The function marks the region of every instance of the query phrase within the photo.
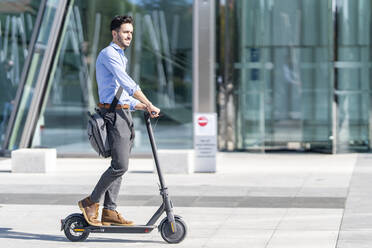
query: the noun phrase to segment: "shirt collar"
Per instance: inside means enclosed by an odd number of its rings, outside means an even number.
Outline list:
[[[124,50],[119,47],[116,43],[112,42],[111,41],[110,46],[111,46],[117,50],[122,50],[124,53]]]

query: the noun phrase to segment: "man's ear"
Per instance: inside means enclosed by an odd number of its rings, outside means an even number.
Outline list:
[[[112,30],[112,37],[115,38],[116,38],[117,34],[118,33],[114,30]]]

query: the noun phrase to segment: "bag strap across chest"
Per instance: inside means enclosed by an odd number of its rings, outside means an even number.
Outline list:
[[[119,101],[120,98],[123,91],[123,90],[122,86],[119,86],[119,88],[110,106],[109,112],[114,112],[116,106]]]

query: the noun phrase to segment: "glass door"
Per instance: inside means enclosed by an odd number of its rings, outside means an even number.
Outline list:
[[[351,0],[336,0],[336,15],[337,23],[336,28],[337,36],[337,49],[335,61],[335,94],[337,107],[336,110],[336,141],[335,143],[337,152],[359,151],[368,151],[370,148],[371,120],[370,122],[371,100],[371,16],[372,0],[361,0],[357,1]]]
[[[330,24],[332,20],[332,1],[316,0],[283,0],[279,1],[265,0],[241,0],[235,2],[234,16],[237,29],[235,33],[236,48],[234,63],[234,68],[236,107],[236,149],[253,150],[269,150],[276,149],[305,150],[314,149],[330,152],[332,145],[332,61],[332,28]]]

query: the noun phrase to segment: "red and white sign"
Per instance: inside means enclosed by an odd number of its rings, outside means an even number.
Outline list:
[[[202,116],[198,118],[198,125],[202,127],[206,126],[208,123],[208,119],[204,116]]]
[[[194,129],[194,153],[195,151],[194,170],[196,172],[216,172],[216,163],[217,141],[217,113],[194,113],[193,123]]]
[[[200,135],[205,136],[205,135],[210,136],[216,136],[217,132],[216,133],[217,119],[216,114],[212,113],[195,113],[194,116],[194,134],[198,136]]]

